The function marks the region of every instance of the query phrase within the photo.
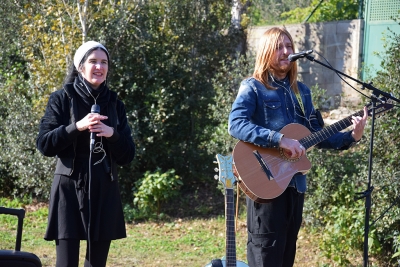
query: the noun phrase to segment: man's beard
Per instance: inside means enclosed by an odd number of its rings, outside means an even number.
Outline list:
[[[277,65],[279,66],[273,65],[271,66],[272,70],[272,73],[275,73],[277,77],[278,76],[282,76],[284,75],[286,76],[288,72],[292,69],[292,64],[288,64],[290,65]]]

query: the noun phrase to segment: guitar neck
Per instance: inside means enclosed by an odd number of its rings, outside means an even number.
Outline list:
[[[226,267],[236,267],[236,252],[235,229],[234,206],[234,194],[233,189],[226,189],[225,192],[225,202],[226,230]]]
[[[357,112],[331,125],[326,127],[319,131],[311,134],[310,135],[299,140],[300,144],[301,144],[307,149],[314,146],[319,143],[325,140],[344,129],[345,129],[351,125],[352,125],[352,117],[355,116],[363,116],[365,111],[361,110]]]

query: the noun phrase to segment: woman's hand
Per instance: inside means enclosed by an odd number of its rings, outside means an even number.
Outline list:
[[[306,151],[304,147],[300,144],[298,140],[287,138],[283,137],[280,142],[280,147],[284,149],[287,155],[291,157],[292,158],[299,158],[304,155]]]
[[[98,133],[95,135],[99,137],[102,136],[107,137],[107,138],[112,136],[114,132],[114,128],[110,127],[106,125],[100,121],[99,122],[99,123],[89,126],[89,131],[91,132]]]
[[[83,131],[88,129],[91,132],[97,133],[97,136],[111,137],[114,133],[114,129],[104,124],[104,123],[100,121],[109,118],[106,116],[95,113],[88,113],[83,119],[77,122],[76,121],[76,126],[79,131]]]

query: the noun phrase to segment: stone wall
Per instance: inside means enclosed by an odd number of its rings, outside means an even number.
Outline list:
[[[296,45],[295,52],[313,49],[314,53],[311,54],[315,59],[340,71],[356,79],[360,79],[364,21],[358,20],[341,21],[322,23],[308,23],[289,25],[285,26],[292,36]],[[326,90],[330,100],[326,104],[325,108],[330,109],[336,108],[339,106],[354,107],[360,103],[361,98],[360,94],[340,79],[335,72],[315,62],[303,58],[297,60],[299,68],[299,79],[310,87],[318,84],[318,87]],[[258,40],[265,31],[272,26],[250,27],[248,34],[248,45],[250,53],[255,53]],[[355,82],[348,78],[345,79],[351,85],[360,90],[360,86]],[[329,65],[325,60],[329,61]]]

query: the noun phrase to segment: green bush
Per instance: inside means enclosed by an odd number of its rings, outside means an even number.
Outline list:
[[[179,196],[179,189],[183,184],[179,176],[175,174],[175,170],[171,169],[165,172],[158,168],[154,173],[149,171],[145,172],[144,177],[136,182],[136,186],[137,190],[134,194],[134,203],[138,208],[142,215],[150,215],[156,213],[159,217],[161,210],[161,205],[167,201],[175,197]]]
[[[2,150],[0,154],[0,196],[24,197],[29,196],[33,198],[47,198],[51,186],[52,176],[52,168],[54,165],[54,159],[43,157],[36,148],[36,139],[38,128],[39,117],[35,107],[36,96],[34,92],[26,90],[27,86],[26,74],[24,70],[25,66],[20,62],[10,61],[8,68],[3,69],[0,74],[0,101],[2,105],[0,109],[0,146]]]
[[[332,204],[324,207],[324,212],[325,216],[321,218],[324,224],[324,228],[320,247],[327,258],[331,259],[340,264],[340,266],[348,265],[351,262],[349,257],[354,258],[355,255],[350,254],[362,247],[363,242],[364,224],[364,204],[360,201],[355,201],[356,189],[353,180],[345,176],[345,181],[340,184],[339,185],[336,191],[330,194],[330,202]]]
[[[365,208],[364,210],[365,199],[353,200],[358,194],[367,190],[368,179],[371,178],[371,184],[373,188],[371,196],[372,202],[368,243],[370,258],[374,259],[379,266],[397,266],[397,260],[400,256],[400,235],[399,231],[400,221],[400,208],[399,204],[400,186],[400,164],[398,160],[400,153],[400,122],[400,112],[396,107],[389,112],[375,121],[375,126],[372,165],[371,173],[369,177],[369,149],[371,129],[371,119],[365,130],[364,137],[358,145],[347,151],[311,150],[308,156],[314,165],[308,176],[308,191],[304,211],[304,220],[307,225],[320,231],[324,229],[323,241],[320,245],[325,256],[330,258],[341,265],[349,265],[349,261],[352,257],[355,250],[363,251],[363,247]],[[382,55],[382,71],[371,77],[374,86],[385,92],[393,92],[395,96],[400,94],[400,36],[392,33],[385,46],[386,50]]]
[[[231,17],[231,2],[222,0],[214,1],[167,0],[163,1],[121,1],[113,3],[109,1],[95,1],[88,6],[88,27],[85,38],[100,41],[109,49],[111,58],[110,75],[110,87],[118,93],[120,99],[125,103],[128,119],[137,148],[134,162],[120,168],[120,187],[124,203],[132,203],[132,191],[138,178],[148,171],[154,171],[159,167],[164,170],[173,167],[188,189],[194,189],[205,181],[212,164],[215,152],[208,149],[205,145],[209,141],[213,126],[220,124],[220,117],[216,118],[209,115],[209,105],[213,102],[215,93],[213,79],[219,72],[224,60],[227,65],[244,36],[243,32],[230,29]],[[37,126],[50,92],[61,88],[63,74],[71,62],[75,50],[81,42],[81,31],[75,1],[70,1],[60,4],[50,0],[22,1],[27,4],[3,2],[0,6],[4,18],[14,20],[11,32],[4,26],[4,34],[16,37],[10,53],[9,42],[0,42],[1,50],[0,58],[20,56],[23,64],[20,70],[5,60],[1,61],[0,86],[2,103],[8,103],[0,108],[0,130],[2,149],[6,151],[0,158],[1,189],[5,195],[32,193],[45,198],[50,188],[54,159],[41,156],[35,148],[35,139],[38,130]],[[222,143],[223,136],[212,136],[215,142]],[[22,10],[31,16],[20,16]],[[14,75],[13,84],[8,83]]]

